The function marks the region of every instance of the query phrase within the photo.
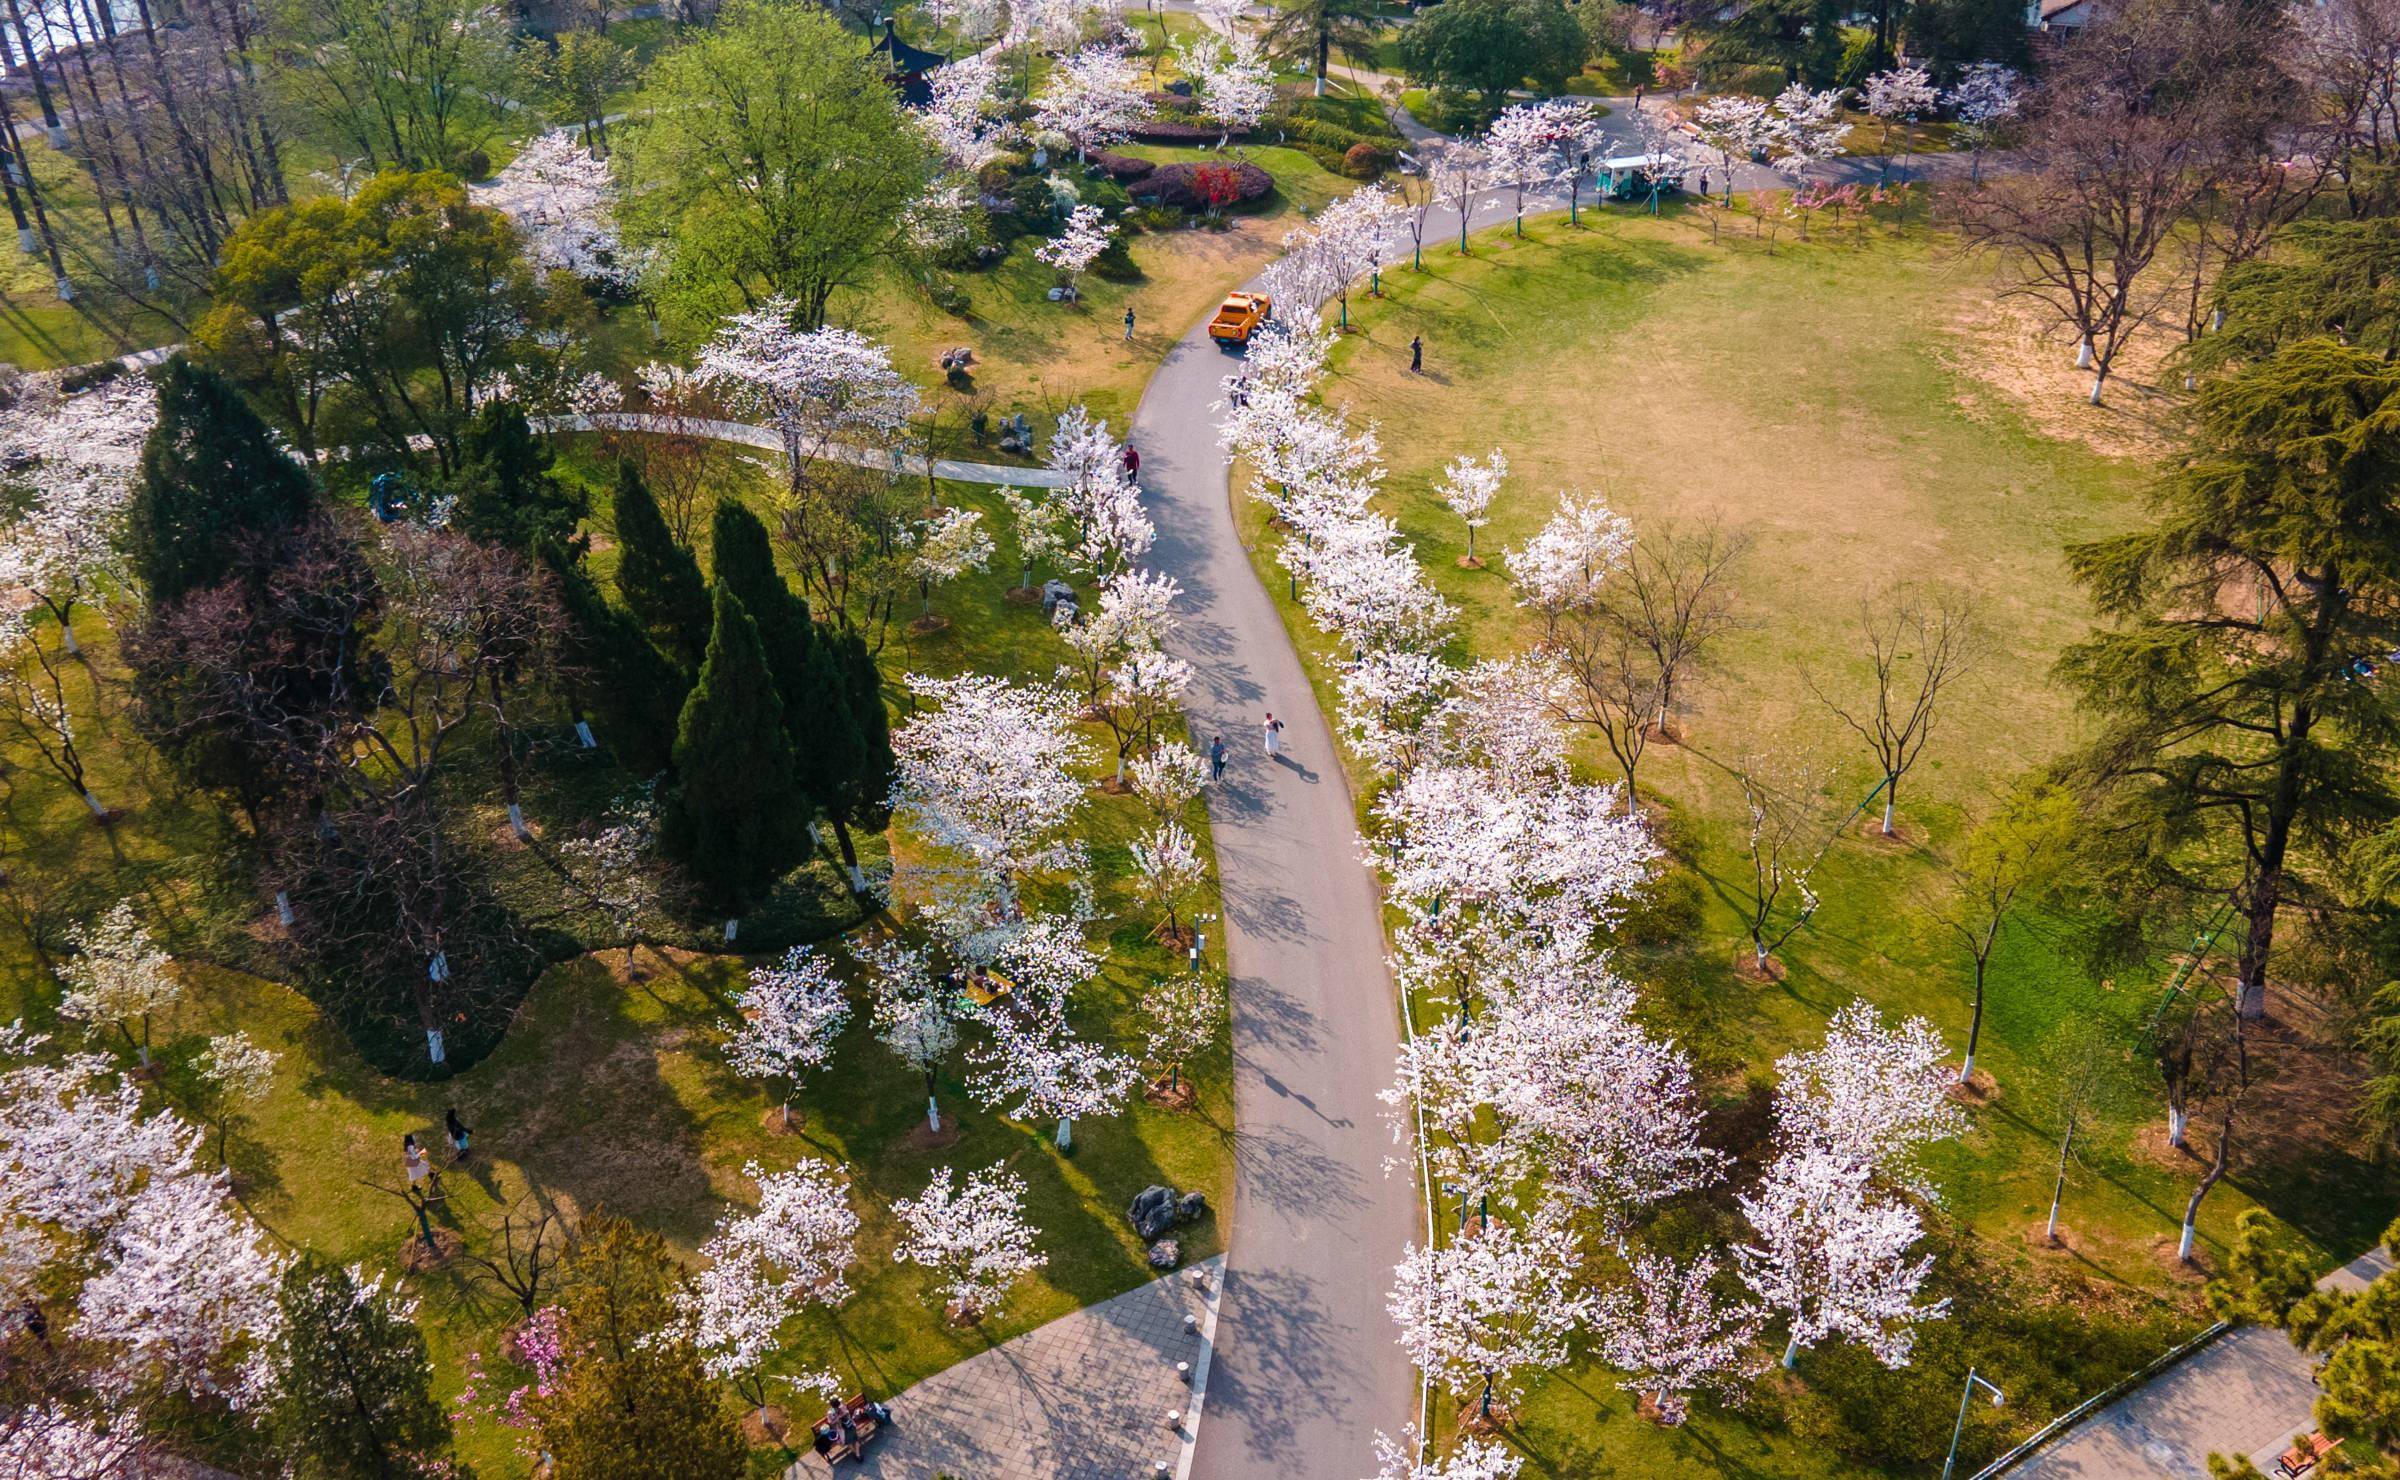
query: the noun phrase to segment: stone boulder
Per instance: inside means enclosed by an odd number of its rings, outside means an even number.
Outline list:
[[[1176,1221],[1180,1224],[1194,1223],[1207,1213],[1207,1204],[1204,1194],[1196,1190],[1184,1194],[1176,1204]]]
[[[1150,1267],[1159,1270],[1172,1270],[1178,1265],[1180,1258],[1180,1248],[1177,1240],[1169,1238],[1158,1240],[1150,1245],[1147,1252],[1147,1261]]]
[[[1157,1240],[1172,1230],[1176,1223],[1177,1195],[1171,1187],[1152,1185],[1136,1195],[1128,1209],[1128,1217],[1138,1235],[1146,1241]]]

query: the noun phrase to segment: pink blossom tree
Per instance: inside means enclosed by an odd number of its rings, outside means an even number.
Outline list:
[[[777,1081],[782,1086],[781,1121],[787,1131],[793,1126],[789,1102],[810,1073],[824,1064],[851,1014],[850,1004],[827,959],[805,946],[794,946],[779,965],[751,968],[747,987],[738,1003],[742,1021],[726,1045],[727,1060],[738,1074]]]
[[[475,189],[481,203],[507,214],[517,227],[532,261],[541,268],[566,272],[592,283],[622,290],[637,282],[642,262],[625,245],[617,221],[618,190],[609,165],[567,129],[546,132],[527,142],[489,184]]]
[[[968,1324],[999,1308],[1014,1285],[1045,1266],[1048,1259],[1034,1246],[1035,1232],[1021,1210],[1026,1187],[1022,1178],[997,1166],[974,1172],[960,1185],[950,1167],[939,1168],[921,1197],[896,1201],[892,1210],[904,1232],[893,1253],[894,1261],[925,1266],[940,1282],[939,1287],[952,1320]]]
[[[1890,134],[1895,123],[1901,127],[1903,142],[1902,174],[1905,178],[1907,156],[1913,152],[1914,124],[1935,109],[1941,96],[1926,68],[1902,65],[1867,76],[1860,97],[1866,111],[1878,120],[1882,130],[1881,149],[1887,157],[1883,172],[1889,173]]]
[[[1943,102],[1949,107],[1971,146],[1971,183],[1980,183],[1980,159],[1995,133],[2018,115],[2023,105],[2023,83],[2016,70],[1997,62],[1976,62],[1964,67],[1953,85],[1943,96]]]
[[[1181,1069],[1188,1061],[1217,1042],[1226,1018],[1226,1004],[1221,982],[1205,971],[1194,971],[1162,977],[1144,992],[1139,1012],[1144,1029],[1144,1052],[1151,1061],[1165,1065],[1168,1071],[1167,1091],[1171,1096],[1182,1093]]]

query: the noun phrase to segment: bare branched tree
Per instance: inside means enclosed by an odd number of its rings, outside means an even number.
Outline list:
[[[1621,604],[1602,604],[1560,613],[1543,648],[1569,680],[1558,710],[1564,719],[1590,727],[1602,739],[1624,778],[1628,816],[1637,810],[1635,786],[1638,765],[1657,730],[1666,703],[1667,683],[1642,629]]]
[[[1748,825],[1745,848],[1750,878],[1740,901],[1745,928],[1752,945],[1754,967],[1762,976],[1769,971],[1774,954],[1811,918],[1819,900],[1809,881],[1822,850],[1818,804],[1822,776],[1767,754],[1748,759],[1736,775],[1743,793]]]
[[[1828,697],[1810,681],[1819,698],[1868,745],[1883,779],[1882,834],[1893,837],[1897,797],[1902,781],[1920,758],[1934,730],[1945,691],[1971,667],[1977,655],[1977,630],[1970,607],[1954,594],[1904,590],[1882,602],[1862,603],[1861,630],[1871,677],[1871,692],[1865,703],[1844,705]]]
[[[522,1316],[530,1319],[545,1293],[556,1283],[558,1265],[572,1247],[574,1229],[555,1201],[534,1190],[484,1218],[477,1238],[468,1241],[460,1254],[472,1282],[497,1288],[515,1302]]]
[[[1749,545],[1748,536],[1727,531],[1713,515],[1694,527],[1662,522],[1638,538],[1626,567],[1611,584],[1610,598],[1649,655],[1658,680],[1657,728],[1671,738],[1677,692],[1708,664],[1711,648],[1740,625],[1727,577]]]

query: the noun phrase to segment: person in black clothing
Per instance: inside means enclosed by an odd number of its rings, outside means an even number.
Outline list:
[[[1226,769],[1228,751],[1221,735],[1213,739],[1208,753],[1211,769],[1211,781],[1222,779]]]
[[[1421,335],[1412,337],[1410,348],[1411,352],[1411,364],[1410,368],[1412,373],[1422,373],[1423,342]]]
[[[464,1163],[469,1157],[470,1135],[469,1129],[458,1116],[454,1107],[445,1106],[445,1122],[446,1132],[453,1149],[455,1162]]]

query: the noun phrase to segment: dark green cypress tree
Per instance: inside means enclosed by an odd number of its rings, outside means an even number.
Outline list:
[[[619,557],[616,585],[628,608],[646,625],[659,643],[689,669],[697,667],[710,640],[712,620],[708,590],[693,554],[675,541],[636,466],[629,460],[620,460],[613,511]]]
[[[579,707],[586,698],[601,722],[604,740],[631,769],[648,776],[668,768],[681,709],[691,687],[688,673],[656,648],[639,619],[609,603],[592,578],[555,542],[544,542],[536,552],[554,579],[571,630],[568,656],[577,671],[571,689]]]
[[[786,727],[797,749],[803,742],[801,718],[815,640],[809,607],[794,594],[777,568],[765,525],[738,499],[724,497],[716,504],[712,524],[713,571],[716,583],[733,591],[758,627],[767,662],[784,707]]]
[[[514,549],[528,549],[545,540],[559,542],[580,555],[575,528],[590,508],[584,490],[552,474],[553,452],[532,430],[520,407],[509,401],[490,401],[480,407],[461,439],[461,469],[453,484],[457,499],[453,525],[473,539]]]
[[[800,784],[814,808],[831,822],[854,888],[863,882],[849,825],[859,777],[868,770],[870,751],[867,733],[857,718],[849,691],[850,678],[838,637],[817,640],[809,654],[804,678],[796,694],[787,694],[787,727],[792,733]]]
[[[844,782],[838,815],[850,826],[880,832],[889,822],[888,800],[896,770],[881,675],[873,655],[860,633],[848,632],[832,641],[856,746],[856,758]]]
[[[809,854],[809,808],[799,785],[781,710],[756,624],[730,589],[720,585],[714,593],[715,622],[697,683],[682,710],[673,752],[676,782],[661,812],[661,842],[683,865],[708,907],[733,915]]]
[[[217,374],[175,354],[156,374],[159,417],[143,448],[123,538],[136,580],[154,604],[169,603],[192,591],[217,586],[231,574],[241,546],[258,536],[282,533],[300,524],[311,509],[315,495],[307,472],[274,443],[271,433],[238,392]]]
[[[292,1474],[312,1480],[373,1480],[416,1475],[451,1454],[451,1423],[432,1394],[432,1373],[422,1332],[384,1299],[367,1293],[348,1269],[305,1253],[284,1274],[278,1298],[287,1325],[276,1354],[274,1396],[268,1422]]]

